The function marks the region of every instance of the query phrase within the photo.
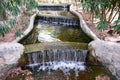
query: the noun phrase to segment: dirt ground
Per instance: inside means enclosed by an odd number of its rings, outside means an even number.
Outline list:
[[[5,34],[5,36],[4,37],[0,36],[0,43],[3,43],[3,42],[12,42],[13,40],[15,40],[15,33],[16,31],[19,30],[19,29],[23,31],[25,31],[28,26],[24,26],[24,22],[27,22],[29,24],[29,19],[31,18],[27,15],[26,14],[21,14],[21,17],[18,17],[16,18],[16,24],[13,26],[13,28],[10,30],[11,31]],[[23,21],[24,21],[24,22]]]
[[[97,30],[96,25],[97,27],[97,23],[92,22],[91,18],[90,13],[86,12],[81,9],[79,9],[75,7],[76,11],[82,15],[83,17],[83,18],[88,26],[96,35],[99,39],[107,41],[116,42],[120,42],[120,35],[116,33],[111,29],[109,29],[102,31]]]

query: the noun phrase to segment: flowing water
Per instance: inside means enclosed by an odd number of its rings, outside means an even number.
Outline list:
[[[42,22],[44,23],[41,22],[35,21],[38,22],[37,25],[35,24],[33,31],[26,37],[22,40],[19,42],[26,45],[27,44],[31,44],[41,42],[57,42],[59,41],[60,42],[62,41],[67,42],[65,41],[69,42],[67,41],[72,42],[80,42],[87,43],[91,41],[93,39],[91,39],[83,32],[79,26],[73,26],[71,25],[70,27],[68,26],[60,25],[59,24],[55,25],[46,24],[47,22],[47,21]],[[43,11],[39,12],[39,15],[44,16],[50,16],[52,15],[54,17],[61,17],[61,15],[64,20],[64,16],[66,19],[66,17],[74,20],[78,20],[78,17],[69,12],[65,12],[59,11],[61,12],[53,11],[55,12],[51,11]],[[72,24],[70,23],[68,19],[69,24]],[[57,20],[56,21],[57,23]],[[59,20],[58,21],[59,23]],[[48,22],[49,23],[49,20]]]
[[[70,5],[39,5],[38,8],[40,11],[48,11],[46,10],[53,11],[69,11],[69,9]]]
[[[37,27],[39,28],[39,32],[38,39],[40,42],[53,42],[62,41],[77,42],[90,42],[90,38],[89,38],[83,33],[79,27],[68,27],[56,26],[41,24],[40,23]]]
[[[91,41],[91,39],[81,30],[79,26],[75,26],[72,22],[71,24],[71,20],[75,21],[76,20],[78,20],[78,18],[78,17],[69,12],[56,12],[58,11],[54,12],[48,11],[47,12],[43,11],[38,14],[41,15],[45,17],[45,19],[43,19],[43,22],[39,21],[40,20],[42,19],[37,19],[39,22],[38,21],[38,25],[37,27],[39,31],[37,32],[39,33],[38,36],[38,40],[41,42],[53,42],[62,41],[77,42],[82,42],[87,43]],[[71,26],[67,26],[67,24],[66,27],[63,23],[63,25],[58,24],[61,23],[60,22],[59,17],[63,22],[61,22],[66,24],[66,22],[69,22],[67,23],[72,25]],[[57,25],[53,26],[55,25],[48,25],[46,24],[50,22],[51,21],[51,23],[55,21],[58,22]],[[51,14],[53,18],[54,17],[52,20],[50,19],[49,19],[51,16]],[[77,22],[75,23],[79,24],[79,20],[78,23]],[[54,20],[54,18],[58,18],[56,19]],[[63,21],[64,19],[65,21],[65,22]],[[47,16],[49,17],[46,17]],[[60,18],[61,17],[63,18]]]
[[[106,75],[110,77],[112,79],[110,80],[114,80],[112,75],[109,72],[109,71],[102,66],[100,65],[88,65],[86,62],[88,52],[87,48],[76,48],[76,46],[81,46],[83,45],[80,43],[84,43],[85,45],[91,41],[91,40],[88,36],[84,34],[80,28],[81,27],[76,26],[70,27],[58,25],[59,26],[50,25],[40,22],[39,23],[37,26],[38,34],[37,38],[40,43],[36,43],[34,47],[34,45],[32,42],[31,45],[26,45],[25,53],[26,61],[26,65],[24,65],[23,69],[28,69],[32,71],[33,73],[34,80],[95,80],[95,77],[99,75]],[[70,17],[74,19],[76,18],[71,14],[66,12],[59,12],[59,15],[58,12],[43,12],[45,11],[38,13],[41,15],[44,13],[44,15],[51,15],[58,16],[63,15],[68,17],[72,16]],[[29,41],[33,40],[32,39],[31,37],[30,40],[26,40]],[[73,43],[71,42],[75,42],[73,46]],[[70,15],[67,15],[68,14]]]
[[[63,50],[57,49],[53,49],[55,50],[46,50],[38,52],[32,53],[27,54],[28,58],[28,61],[29,65],[25,67],[29,67],[34,70],[33,71],[36,69],[32,67],[35,66],[33,67],[37,66],[38,67],[37,71],[39,72],[41,70],[54,70],[61,69],[64,73],[64,71],[69,74],[69,71],[72,69],[84,70],[85,69],[84,66],[81,66],[84,64],[87,52],[87,50],[81,50],[73,49],[71,50],[67,49]]]
[[[95,80],[95,77],[99,75],[106,75],[110,77],[112,79],[110,80],[115,80],[109,72],[109,71],[106,70],[103,66],[99,65],[100,66],[96,65],[87,65],[86,61],[87,51],[88,50],[78,49],[62,49],[58,48],[56,49],[50,49],[38,51],[39,52],[26,53],[27,59],[27,65],[25,65],[23,69],[28,69],[32,71],[33,72],[33,76],[35,80]]]
[[[38,73],[42,72],[46,72],[47,71],[46,75],[47,74],[49,74],[49,75],[53,73],[53,71],[59,71],[63,74],[66,75],[68,80],[69,80],[69,76],[71,75],[71,71],[73,71],[73,72],[77,78],[79,71],[84,71],[85,69],[85,68],[84,64],[87,53],[87,50],[71,49],[72,50],[68,49],[63,50],[58,49],[54,49],[52,50],[46,50],[38,52],[32,53],[27,54],[28,58],[28,64],[30,65],[26,65],[25,69],[26,68],[29,69],[37,73],[38,71]]]

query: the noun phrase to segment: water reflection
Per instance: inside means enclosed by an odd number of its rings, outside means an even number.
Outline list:
[[[55,26],[48,25],[42,24],[43,25],[40,24],[36,27],[39,28],[39,32],[38,39],[40,42],[53,42],[62,41],[77,42],[90,42],[90,39],[82,32],[80,28],[76,27],[69,27]]]
[[[101,66],[89,66],[89,70],[83,71],[79,71],[78,75],[77,77],[74,71],[75,70],[71,70],[70,72],[70,75],[65,75],[64,72],[63,72],[60,70],[52,70],[50,74],[48,72],[50,71],[45,70],[47,71],[40,71],[39,73],[37,72],[33,72],[33,77],[34,75],[35,80],[94,80],[98,79],[99,80],[100,79],[101,80],[105,79],[104,80],[117,80],[113,78],[114,77],[110,75],[108,71],[107,73],[106,70]],[[100,78],[99,79],[99,75],[104,75],[104,76]],[[107,75],[107,79],[104,78],[105,75],[106,77]]]

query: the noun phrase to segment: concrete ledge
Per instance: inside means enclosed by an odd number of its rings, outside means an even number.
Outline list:
[[[42,5],[47,6],[64,6],[62,5],[66,6],[71,4],[65,4],[67,3],[61,4],[57,3],[59,4],[55,3],[48,3],[50,4],[46,3],[38,3],[38,5],[44,6]]]
[[[30,22],[28,28],[22,33],[25,34],[20,37],[18,37],[12,42],[18,42],[22,39],[30,33],[28,32],[31,32],[34,26],[34,24],[35,16],[38,14],[36,13],[32,15],[30,19]]]
[[[76,11],[72,8],[73,6],[72,4],[70,7],[70,12],[72,12],[72,13],[77,15],[79,17],[80,21],[80,26],[84,33],[85,33],[91,38],[94,40],[100,40],[89,28],[86,23],[83,19],[82,15],[81,15]]]
[[[43,50],[56,49],[64,49],[62,50],[67,49],[80,49],[87,50],[88,46],[88,44],[86,43],[72,42],[55,42],[57,43],[53,42],[47,42],[43,43],[39,43],[33,44],[25,45],[25,49],[24,53],[30,53],[39,51]]]

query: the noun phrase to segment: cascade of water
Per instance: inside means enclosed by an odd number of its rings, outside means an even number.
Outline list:
[[[34,53],[32,53],[32,57],[33,63],[38,63],[38,61],[36,60],[38,60],[37,56],[38,58],[38,54]]]
[[[55,49],[51,50],[52,49],[48,50],[44,50],[39,52],[32,53],[29,53],[28,56],[29,65],[25,66],[31,68],[33,70],[37,70],[37,72],[42,71],[43,71],[47,70],[49,75],[51,72],[51,70],[61,70],[67,77],[69,79],[71,69],[72,70],[74,70],[76,77],[78,76],[79,72],[80,71],[85,70],[84,62],[87,54],[87,50],[71,49],[67,49],[63,50],[59,49]]]
[[[77,19],[75,19],[67,17],[58,17],[44,16],[37,16],[36,19],[38,22],[38,23],[47,24],[56,25],[54,26],[59,25],[72,27],[71,26],[73,27],[74,26],[78,27],[79,25],[79,20]]]
[[[31,56],[32,55],[28,54],[27,53],[28,59],[29,64],[32,64],[32,61]]]
[[[87,50],[81,50],[73,49],[71,50],[67,49],[63,50],[57,49],[53,49],[55,50],[46,50],[38,52],[33,53],[29,53],[27,54],[28,58],[29,64],[34,63],[40,63],[41,59],[40,61],[41,55],[43,60],[42,61],[42,62],[51,61],[79,61],[84,62],[87,54]]]
[[[68,11],[69,9],[69,5],[40,5],[39,4],[38,9],[42,11],[45,10],[58,11]]]

